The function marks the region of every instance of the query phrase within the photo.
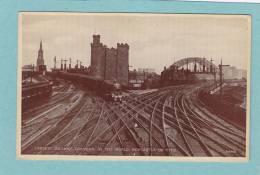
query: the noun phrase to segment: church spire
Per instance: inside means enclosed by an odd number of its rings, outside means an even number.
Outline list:
[[[38,70],[40,66],[44,65],[43,51],[42,44],[42,39],[40,42],[40,47],[38,51],[38,52],[37,64]]]
[[[40,50],[42,50],[42,39],[40,42]]]

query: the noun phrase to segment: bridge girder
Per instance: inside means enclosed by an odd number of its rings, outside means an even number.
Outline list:
[[[195,63],[195,60],[197,64],[201,65],[205,64],[206,67],[210,67],[212,64],[212,68],[215,69],[216,72],[218,72],[218,66],[217,66],[213,63],[205,58],[197,57],[187,57],[189,58],[184,58],[180,60],[179,60],[172,64],[169,68],[173,67],[177,67],[177,68],[187,65],[187,61],[190,65],[190,63]]]

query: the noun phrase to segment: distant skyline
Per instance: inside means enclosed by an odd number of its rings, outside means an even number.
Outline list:
[[[123,14],[97,13],[23,13],[21,30],[22,38],[22,65],[32,64],[36,64],[37,56],[41,39],[43,43],[44,60],[49,70],[54,65],[53,61],[54,57],[66,59],[72,58],[72,65],[76,64],[76,59],[82,60],[84,66],[90,66],[91,49],[92,35],[97,34],[101,35],[101,42],[109,47],[116,47],[116,43],[128,43],[130,47],[129,50],[129,65],[135,69],[142,68],[154,68],[158,74],[162,71],[164,66],[169,67],[173,62],[186,57],[199,57],[212,58],[217,66],[222,58],[224,64],[229,64],[238,68],[243,69],[247,69],[247,61],[250,55],[250,39],[251,25],[249,16],[245,15],[188,15],[166,14],[143,14],[127,13]],[[58,62],[56,67],[60,67],[60,62]]]

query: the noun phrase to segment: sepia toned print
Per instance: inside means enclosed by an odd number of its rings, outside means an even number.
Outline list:
[[[18,113],[17,131],[17,152],[19,157],[33,159],[45,155],[49,159],[62,156],[66,159],[81,157],[95,160],[95,155],[104,158],[122,159],[167,160],[192,160],[197,157],[215,160],[228,160],[227,157],[231,160],[247,160],[248,156],[250,67],[251,33],[251,17],[247,15],[212,15],[190,14],[148,14],[114,13],[58,13],[22,12],[19,17]]]

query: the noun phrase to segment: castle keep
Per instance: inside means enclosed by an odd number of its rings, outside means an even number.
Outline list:
[[[129,45],[127,44],[117,44],[117,48],[107,48],[107,46],[100,42],[100,35],[93,35],[93,43],[91,43],[91,63],[92,75],[97,78],[104,80],[109,80],[116,81],[121,84],[125,86],[128,86],[128,73],[129,51]]]

